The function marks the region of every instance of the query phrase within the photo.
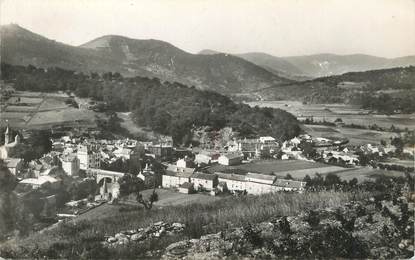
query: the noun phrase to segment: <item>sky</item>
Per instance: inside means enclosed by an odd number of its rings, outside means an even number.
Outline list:
[[[351,54],[360,53],[391,58],[415,54],[415,0],[134,0],[0,0],[0,24],[16,23],[25,28],[54,40],[73,45],[79,45],[103,35],[114,34],[140,39],[156,39],[166,41],[188,52],[196,53],[205,48],[229,53],[264,52],[277,56],[309,55],[319,53]]]

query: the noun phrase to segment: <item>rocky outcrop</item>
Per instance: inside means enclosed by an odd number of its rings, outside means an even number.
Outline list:
[[[135,230],[128,230],[117,233],[113,236],[107,236],[103,242],[102,242],[105,247],[116,247],[122,245],[126,245],[130,243],[137,242],[142,242],[148,239],[159,238],[170,235],[177,234],[183,232],[184,228],[185,228],[185,224],[177,223],[173,223],[171,224],[163,222],[157,222],[145,228],[139,228]]]
[[[410,258],[413,254],[414,237],[413,230],[414,221],[413,212],[413,204],[408,204],[406,198],[402,197],[394,202],[388,201],[377,202],[371,201],[350,203],[335,209],[328,209],[317,211],[309,211],[298,216],[288,217],[277,217],[269,221],[226,230],[218,233],[203,236],[199,239],[190,239],[171,244],[166,249],[162,259],[209,259],[238,258],[242,257],[262,259],[267,258],[326,258],[330,257],[351,258],[375,258],[379,259],[402,258]]]

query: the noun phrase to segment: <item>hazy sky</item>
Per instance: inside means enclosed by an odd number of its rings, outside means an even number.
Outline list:
[[[351,54],[360,53],[389,57],[415,55],[415,0],[139,0],[135,1],[129,0],[1,0],[0,24],[16,23],[28,29],[52,39],[73,45],[78,45],[105,34],[115,34],[142,39],[152,38],[167,41],[187,51],[195,53],[203,49],[211,49],[233,53],[256,51],[265,52],[278,56],[284,56],[323,53]]]

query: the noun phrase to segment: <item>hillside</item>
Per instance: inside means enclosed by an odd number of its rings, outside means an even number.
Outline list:
[[[284,99],[297,100],[310,103],[345,103],[358,104],[364,108],[371,109],[387,113],[401,112],[410,113],[415,112],[415,66],[411,66],[404,68],[397,68],[359,72],[352,72],[341,75],[318,78],[317,79],[264,89],[255,93],[263,98],[269,100],[282,100]]]
[[[362,54],[345,55],[323,54],[296,56],[278,57],[264,53],[253,52],[251,53],[232,54],[234,55],[243,58],[274,73],[274,74],[297,80],[303,80],[313,78],[335,75],[339,75],[350,72],[356,72],[382,69],[398,67],[405,67],[411,65],[415,65],[415,56],[408,56],[390,59]],[[208,55],[220,53],[212,50],[204,50],[198,53]]]
[[[59,43],[29,31],[17,25],[3,25],[0,32],[2,39],[1,51],[2,61],[8,63],[16,65],[31,65],[44,68],[55,67],[85,72],[118,72],[126,76],[136,76],[157,77],[163,81],[178,82],[201,89],[214,90],[225,94],[242,93],[291,81],[273,74],[265,69],[238,57],[222,54],[207,56],[188,53],[166,42],[155,40],[138,40],[116,35],[103,36],[77,47]]]
[[[26,90],[44,92],[64,91],[70,93],[74,93],[79,97],[87,97],[100,101],[104,101],[107,105],[107,112],[121,112],[131,111],[133,119],[138,125],[149,127],[156,132],[172,136],[174,141],[178,144],[190,144],[192,131],[196,127],[208,127],[214,131],[226,127],[231,127],[243,136],[258,135],[271,135],[284,140],[298,135],[300,131],[299,125],[294,116],[283,110],[262,108],[252,108],[245,104],[237,104],[228,97],[212,91],[200,90],[178,83],[162,82],[156,78],[135,77],[131,78],[124,77],[118,73],[105,73],[101,76],[96,74],[88,75],[58,68],[45,70],[30,66],[25,67],[8,65],[3,63],[1,67],[4,81],[13,83],[17,90]],[[116,124],[108,124],[107,128],[112,128]]]

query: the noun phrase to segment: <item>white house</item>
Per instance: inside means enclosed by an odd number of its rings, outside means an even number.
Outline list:
[[[113,151],[113,154],[118,158],[130,159],[130,156],[132,152],[132,149],[126,148],[122,148],[121,147],[117,148],[117,149]]]
[[[218,163],[220,164],[229,166],[230,165],[236,165],[241,164],[243,159],[243,155],[242,154],[234,153],[228,153],[230,154],[225,154],[221,155],[218,159]]]
[[[180,172],[176,173],[166,172],[162,177],[162,187],[167,188],[176,188],[183,184],[187,182],[190,182],[190,177],[191,177],[193,173],[187,172]]]
[[[275,143],[276,141],[276,139],[270,136],[263,136],[265,137],[260,137],[259,140],[261,143],[266,144]]]
[[[99,169],[101,165],[102,156],[100,152],[94,149],[92,149],[85,145],[79,145],[77,151],[77,156],[79,160],[80,165],[80,169],[85,170],[90,168],[94,168]]]
[[[77,175],[80,169],[80,163],[78,158],[74,155],[67,155],[60,158],[62,168],[69,176],[73,176]]]
[[[246,189],[246,182],[245,177],[244,175],[230,174],[218,172],[214,173],[218,176],[218,181],[221,182],[226,183],[226,186],[229,191],[245,191]]]

